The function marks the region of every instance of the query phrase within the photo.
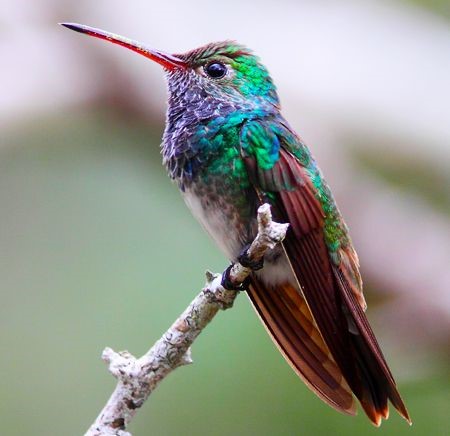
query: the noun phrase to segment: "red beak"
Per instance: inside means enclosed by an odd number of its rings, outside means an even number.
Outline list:
[[[150,49],[135,41],[118,35],[98,29],[83,25],[74,23],[60,23],[61,25],[78,32],[82,33],[112,42],[112,43],[120,45],[138,53],[158,63],[168,70],[173,70],[179,68],[186,69],[187,65],[185,61],[174,56],[157,50]]]

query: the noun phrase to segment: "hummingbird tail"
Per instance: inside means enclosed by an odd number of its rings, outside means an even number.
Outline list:
[[[323,238],[319,233],[312,232],[300,239],[293,237],[287,237],[284,244],[294,273],[302,287],[302,291],[320,332],[334,359],[351,389],[360,402],[369,419],[377,426],[389,416],[388,399],[406,420],[411,423],[409,415],[397,389],[395,382],[364,312],[363,308],[348,281],[343,264],[337,266],[320,253],[325,252]]]
[[[287,283],[273,287],[269,287],[253,275],[250,282],[248,294],[255,309],[273,340],[289,364],[310,389],[325,402],[338,411],[351,415],[355,415],[355,405],[351,390],[331,354],[320,333],[308,307],[303,297],[291,284]]]
[[[388,398],[404,419],[411,425],[411,419],[404,403],[397,389],[396,384],[382,353],[362,307],[357,300],[355,294],[351,289],[342,270],[338,267],[333,267],[333,271],[342,294],[344,304],[348,309],[347,317],[349,324],[355,328],[355,333],[351,337],[357,361],[357,366],[361,373],[363,388],[359,393],[358,397],[364,410],[377,427],[381,422],[381,417],[387,419],[389,415]]]

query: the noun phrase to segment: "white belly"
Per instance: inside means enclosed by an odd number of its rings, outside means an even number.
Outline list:
[[[215,205],[205,208],[198,196],[187,189],[183,194],[184,200],[194,216],[200,223],[220,248],[227,256],[231,260],[235,260],[246,243],[243,239],[246,237],[240,231],[236,229],[236,222],[230,222],[230,218],[219,205]]]
[[[227,256],[231,261],[235,261],[245,245],[249,242],[244,228],[239,229],[239,224],[231,219],[218,204],[216,207],[203,207],[206,205],[195,194],[188,190],[182,194],[187,205],[193,214],[220,248]],[[297,283],[288,261],[284,253],[280,253],[283,248],[277,247],[278,255],[273,257],[274,253],[269,253],[265,260],[264,268],[256,273],[260,278],[264,282],[269,285],[275,285],[288,282],[297,288]]]

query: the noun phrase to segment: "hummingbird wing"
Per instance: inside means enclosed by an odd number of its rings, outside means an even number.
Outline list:
[[[248,121],[241,129],[241,152],[254,188],[262,200],[271,202],[276,219],[290,223],[290,228],[283,244],[293,271],[315,324],[339,369],[368,416],[375,425],[380,425],[382,418],[388,418],[388,398],[405,419],[410,422],[410,418],[373,332],[364,313],[365,306],[357,256],[351,244],[347,229],[335,204],[331,193],[308,149],[288,126],[282,117]],[[291,330],[301,329],[304,324],[297,312],[289,311],[290,300],[287,289],[283,286],[274,293],[281,296],[279,302],[266,300],[261,305],[264,291],[256,280],[252,279],[250,296],[279,347],[285,350],[288,343],[294,349],[296,344],[286,330],[275,330],[274,324],[290,323]],[[296,360],[305,360],[298,349],[288,356],[290,363],[300,372]]]

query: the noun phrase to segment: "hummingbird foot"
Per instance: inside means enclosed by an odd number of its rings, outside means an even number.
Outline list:
[[[230,274],[234,264],[230,264],[222,275],[221,286],[228,290],[235,291],[245,291],[248,289],[249,281],[249,277],[246,278],[241,284],[237,285],[231,280]]]
[[[250,249],[250,244],[247,244],[242,250],[237,259],[239,263],[243,266],[252,270],[252,271],[256,271],[262,269],[264,265],[264,259],[262,258],[258,260],[254,260],[249,257],[248,252],[249,247]]]
[[[225,271],[222,276],[221,284],[225,289],[237,291],[247,291],[250,280],[248,276],[241,284],[237,285],[231,279],[230,274],[233,267],[232,263]],[[248,251],[250,244],[243,248],[241,252],[237,258],[237,260],[243,267],[256,271],[262,269],[264,265],[264,259],[254,260],[249,256]]]

